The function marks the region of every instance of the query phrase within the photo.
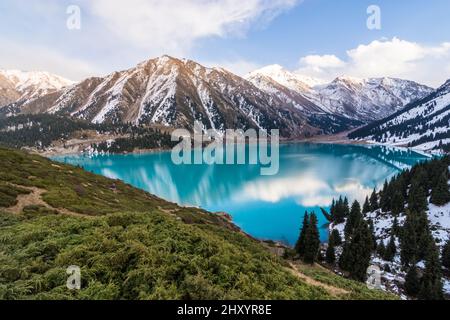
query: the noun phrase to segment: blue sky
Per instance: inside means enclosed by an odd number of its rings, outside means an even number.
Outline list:
[[[93,75],[98,75],[133,66],[143,60],[164,54],[193,59],[208,65],[220,65],[242,75],[253,69],[270,64],[280,64],[293,71],[328,80],[343,74],[359,77],[380,76],[393,76],[405,78],[436,86],[450,77],[450,9],[450,1],[446,0],[261,0],[93,0],[1,0],[0,5],[0,38],[2,45],[0,56],[0,68],[34,70],[47,70],[77,80]],[[68,5],[78,5],[81,11],[81,30],[70,30],[65,26],[69,16],[66,12]],[[370,5],[377,5],[381,10],[381,30],[369,30],[365,24],[369,16],[366,11]]]

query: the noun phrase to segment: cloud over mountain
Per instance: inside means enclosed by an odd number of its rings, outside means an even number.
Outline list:
[[[297,0],[224,0],[220,1],[206,0],[130,0],[126,2],[118,0],[97,0],[86,3],[92,15],[99,17],[113,34],[132,45],[150,50],[154,54],[168,53],[173,54],[184,54],[193,46],[195,41],[207,37],[225,37],[231,35],[243,36],[252,24],[267,23],[283,11],[293,7],[301,1]]]
[[[310,55],[301,58],[299,73],[329,80],[342,75],[364,78],[371,77],[386,77],[405,78],[436,87],[443,83],[448,77],[450,70],[450,43],[446,42],[433,46],[408,41],[397,38],[390,39],[376,40],[368,44],[362,44],[352,49],[348,50],[344,59],[339,58],[335,55]],[[430,70],[445,70],[445,72],[430,72]]]

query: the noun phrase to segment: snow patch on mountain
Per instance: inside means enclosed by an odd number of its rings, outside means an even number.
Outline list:
[[[0,74],[8,80],[20,94],[19,100],[26,99],[33,99],[55,91],[60,90],[63,88],[74,84],[75,82],[47,72],[31,72],[16,70],[0,70]]]
[[[446,145],[450,144],[450,82],[448,82],[423,99],[409,105],[403,110],[385,119],[358,130],[351,134],[349,138],[366,140],[373,143],[397,146],[409,146],[418,150],[426,151],[438,148],[441,145]]]
[[[330,83],[325,83],[319,80],[306,77],[290,72],[278,65],[273,65],[255,71],[247,75],[245,78],[261,89],[269,93],[278,95],[285,94],[274,82],[301,95],[323,111],[367,122],[381,119],[394,113],[401,109],[410,102],[420,99],[431,93],[433,89],[411,81],[392,78],[376,78],[362,79],[346,76],[339,77]],[[284,99],[293,99],[288,97]]]

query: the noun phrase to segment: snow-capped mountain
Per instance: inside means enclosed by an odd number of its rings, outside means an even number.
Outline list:
[[[290,72],[281,66],[274,64],[276,65],[271,65],[252,72],[246,76],[247,79],[258,78],[258,76],[265,76],[292,90],[299,92],[309,92],[313,87],[327,83],[323,81],[318,79],[317,79],[301,75],[296,73]]]
[[[281,66],[270,66],[245,76],[247,80],[263,91],[281,100],[285,103],[294,105],[298,109],[308,114],[313,113],[324,113],[328,112],[313,102],[311,98],[313,91],[311,85],[304,82],[294,74],[290,73],[282,68]]]
[[[328,134],[346,130],[393,113],[409,101],[420,98],[431,89],[409,81],[393,79],[376,79],[358,80],[346,78],[339,78],[329,84],[290,72],[277,65],[267,67],[252,73],[244,79],[221,68],[208,68],[190,60],[163,56],[140,63],[134,68],[113,73],[105,77],[94,77],[73,85],[70,81],[45,73],[27,73],[12,71],[0,73],[0,88],[4,104],[10,103],[2,108],[0,115],[9,116],[20,113],[57,113],[85,120],[94,123],[110,123],[161,124],[165,126],[191,128],[195,121],[200,121],[204,127],[222,132],[226,129],[278,128],[284,137],[301,137],[324,133]]]
[[[354,132],[349,137],[353,139],[362,139],[384,144],[402,146],[408,146],[423,150],[429,150],[439,148],[443,145],[450,145],[450,80],[425,98],[410,104],[403,110],[392,115],[382,120],[369,125]]]
[[[17,70],[0,70],[0,106],[2,106],[20,100],[27,100],[34,99],[47,94],[60,90],[65,87],[72,85],[74,82],[56,75],[46,72],[28,72]]]
[[[10,106],[11,112],[63,114],[95,123],[111,123],[130,122],[138,124],[161,124],[173,127],[192,128],[195,120],[200,121],[205,127],[223,131],[228,128],[235,129],[262,128],[266,129],[279,128],[283,136],[301,136],[320,133],[320,129],[309,125],[307,117],[292,105],[259,89],[246,80],[220,68],[207,68],[193,61],[176,59],[168,56],[164,56],[159,58],[148,60],[128,70],[113,73],[103,78],[90,78],[75,85],[34,100]]]
[[[433,89],[415,82],[411,81],[392,78],[378,78],[360,79],[348,77],[339,77],[329,84],[322,87],[317,88],[317,100],[315,102],[328,108],[339,114],[366,121],[378,120],[388,116],[400,110],[410,102],[415,101],[424,97],[431,93]]]
[[[380,78],[360,79],[349,77],[340,77],[325,85],[319,80],[306,77],[288,71],[279,66],[269,66],[253,72],[245,77],[262,90],[283,97],[287,100],[297,100],[292,98],[292,93],[288,95],[284,92],[289,89],[316,106],[315,108],[327,113],[331,113],[367,122],[381,119],[392,114],[401,109],[410,102],[418,100],[431,93],[433,89],[412,81],[390,78]],[[281,85],[283,89],[277,88]]]

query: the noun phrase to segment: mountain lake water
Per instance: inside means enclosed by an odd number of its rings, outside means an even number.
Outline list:
[[[349,198],[350,203],[356,200],[362,201],[376,188],[381,187],[385,180],[421,161],[427,160],[426,156],[408,150],[374,146],[318,144],[301,143],[280,145],[280,161],[279,174],[272,176],[261,176],[259,165],[175,165],[172,161],[170,152],[118,155],[99,155],[93,156],[81,155],[52,157],[53,160],[80,166],[89,171],[111,178],[121,180],[179,205],[200,207],[212,212],[226,212],[232,215],[233,221],[247,233],[259,239],[279,241],[292,245],[297,241],[305,211],[317,213],[322,242],[328,238],[327,222],[320,209],[321,207],[328,210],[333,198],[337,198],[341,195]]]

